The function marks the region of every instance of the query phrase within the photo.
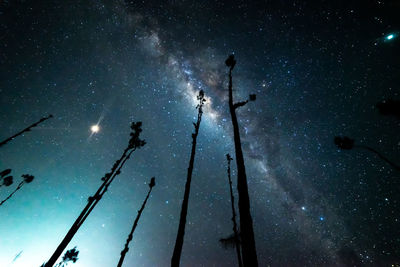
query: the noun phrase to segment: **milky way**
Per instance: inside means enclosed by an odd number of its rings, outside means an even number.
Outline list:
[[[239,1],[230,4],[219,1],[175,1],[169,2],[102,1],[69,4],[59,1],[52,3],[16,2],[1,2],[0,124],[2,140],[48,113],[55,117],[6,145],[0,152],[0,169],[12,168],[16,176],[27,172],[35,175],[35,180],[21,190],[0,209],[3,215],[0,227],[0,266],[38,266],[48,259],[99,184],[101,178],[119,156],[128,140],[130,121],[143,121],[143,137],[148,143],[136,152],[70,244],[70,248],[76,246],[80,252],[76,266],[115,266],[130,227],[145,195],[149,178],[155,175],[157,184],[145,209],[125,260],[126,266],[169,266],[175,240],[191,144],[192,123],[196,118],[197,92],[204,89],[207,100],[199,135],[181,266],[233,266],[237,264],[234,250],[225,250],[218,242],[219,238],[230,235],[232,230],[225,153],[234,155],[231,122],[227,104],[227,69],[223,61],[233,52],[238,62],[233,73],[234,98],[238,101],[246,100],[251,93],[257,94],[257,100],[239,109],[238,114],[245,157],[258,254],[260,266],[306,266],[368,264],[396,264],[400,259],[397,183],[399,175],[377,157],[361,151],[338,151],[333,142],[334,135],[348,135],[383,152],[392,159],[399,158],[399,140],[392,132],[400,126],[394,118],[381,118],[375,107],[376,102],[389,98],[398,98],[400,77],[397,4],[389,1],[371,1],[363,5],[332,1],[316,5],[302,1]],[[9,188],[2,188],[1,200],[7,195]],[[91,132],[91,125],[100,125],[97,133]]]

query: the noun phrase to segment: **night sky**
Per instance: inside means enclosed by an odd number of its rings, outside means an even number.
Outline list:
[[[373,154],[362,150],[340,151],[333,142],[334,135],[345,135],[380,151],[395,162],[400,163],[399,120],[379,114],[375,104],[385,99],[399,99],[400,69],[400,2],[395,0],[363,1],[211,1],[176,0],[172,1],[47,1],[9,0],[0,2],[0,141],[49,114],[55,116],[0,148],[0,170],[11,168],[16,181],[11,187],[0,187],[0,200],[4,199],[15,187],[23,173],[35,175],[35,180],[25,186],[0,208],[0,266],[37,266],[47,261],[92,194],[97,190],[103,176],[120,156],[129,141],[130,121],[142,121],[145,146],[134,153],[108,191],[67,247],[79,249],[79,260],[71,266],[115,266],[137,212],[148,190],[147,184],[152,176],[156,176],[156,183],[134,235],[123,266],[169,266],[175,241],[191,146],[191,136],[197,115],[196,94],[203,89],[207,99],[199,135],[181,266],[237,266],[235,249],[223,249],[218,240],[231,234],[232,228],[229,190],[226,172],[226,152],[235,158],[231,121],[228,108],[227,69],[223,61],[233,52],[238,62],[233,72],[234,97],[238,101],[245,100],[251,92],[257,94],[257,99],[238,110],[247,173],[259,266],[343,266],[360,263],[373,266],[400,263],[400,173]],[[92,134],[90,127],[99,124],[100,131]],[[233,160],[233,179],[236,186],[235,164]]]

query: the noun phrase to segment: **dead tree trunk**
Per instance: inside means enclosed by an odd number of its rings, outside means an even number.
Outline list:
[[[121,267],[127,252],[128,252],[129,248],[129,244],[131,241],[133,237],[133,234],[136,228],[141,215],[144,209],[151,192],[153,187],[155,186],[155,178],[153,177],[150,182],[149,186],[150,188],[146,197],[141,207],[135,220],[130,233],[126,241],[124,249],[121,252],[121,256],[118,263],[117,267]]]
[[[238,202],[240,218],[241,240],[242,248],[243,263],[245,267],[254,267],[258,266],[252,219],[250,211],[250,202],[249,198],[247,180],[243,155],[241,144],[239,128],[236,113],[236,109],[247,104],[248,100],[241,102],[233,103],[232,76],[232,71],[236,63],[233,54],[225,61],[226,65],[230,68],[229,73],[229,108],[231,116],[234,134],[234,140],[236,156],[237,172],[238,179],[237,186],[239,198]],[[255,95],[250,95],[250,100],[255,100]]]
[[[192,146],[186,182],[184,196],[181,209],[180,219],[178,231],[175,245],[171,262],[171,267],[179,267],[184,238],[186,221],[188,206],[191,182],[194,163],[197,140],[198,134],[202,116],[203,113],[202,108],[206,100],[204,97],[204,93],[202,89],[197,97],[199,101],[198,107],[198,113],[197,122],[193,123],[195,130],[192,136]]]
[[[234,198],[232,186],[230,163],[233,160],[229,154],[226,155],[227,158],[228,164],[227,174],[228,172],[228,178],[230,189],[231,202],[232,214],[233,230],[235,242],[235,244],[239,267],[243,267],[242,261],[240,243],[239,235],[237,229],[236,215]]]

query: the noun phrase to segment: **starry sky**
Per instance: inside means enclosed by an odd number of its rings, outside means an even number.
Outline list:
[[[128,141],[130,121],[142,121],[145,146],[134,153],[108,191],[68,246],[79,250],[79,260],[73,266],[115,266],[137,212],[148,190],[147,184],[152,176],[156,177],[156,184],[136,230],[123,266],[169,266],[174,246],[191,146],[192,123],[197,117],[196,94],[203,89],[207,100],[199,133],[181,266],[233,266],[237,264],[234,250],[221,248],[218,239],[232,234],[229,188],[226,173],[226,152],[234,156],[232,131],[227,99],[227,69],[223,61],[233,52],[238,62],[233,73],[234,98],[244,101],[251,92],[257,94],[257,100],[239,109],[238,114],[247,173],[259,266],[345,266],[350,264],[385,265],[400,263],[400,217],[399,173],[373,154],[361,150],[341,151],[333,144],[333,136],[346,135],[356,139],[356,143],[370,145],[395,161],[400,159],[399,120],[379,115],[375,104],[387,98],[398,99],[400,79],[399,2],[394,0],[338,1],[212,1],[173,0],[169,1],[51,1],[9,0],[0,2],[0,140],[4,139],[50,113],[55,117],[0,148],[0,169],[12,168],[15,179],[25,173],[33,174],[36,180],[24,187],[0,208],[0,266],[39,266],[49,258],[77,216],[101,183],[100,179],[120,156]],[[0,190],[0,198],[4,198],[14,189],[15,185]],[[99,132],[94,134],[89,130],[94,123],[100,126]],[[233,177],[235,186],[235,165],[233,160]]]

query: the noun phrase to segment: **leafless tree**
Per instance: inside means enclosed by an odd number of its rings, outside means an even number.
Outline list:
[[[184,239],[185,229],[189,198],[191,182],[194,163],[195,155],[196,150],[197,138],[199,131],[202,115],[203,113],[202,108],[206,100],[202,89],[197,97],[198,101],[199,99],[199,104],[197,105],[198,113],[197,122],[193,123],[194,127],[194,133],[192,133],[192,146],[191,153],[187,175],[187,181],[186,179],[185,190],[181,210],[179,225],[177,236],[174,249],[173,254],[171,261],[171,267],[177,267],[180,265],[180,261],[183,244]]]
[[[120,174],[122,168],[133,152],[145,145],[145,141],[140,139],[141,128],[142,122],[132,122],[131,127],[130,139],[128,145],[123,152],[121,157],[114,164],[110,172],[105,174],[105,176],[101,179],[103,182],[98,189],[96,193],[92,196],[88,198],[88,202],[87,204],[71,227],[70,229],[53,254],[45,265],[45,267],[52,267],[55,263],[74,236],[91,212],[101,199],[116,176]]]
[[[252,220],[250,209],[250,203],[248,191],[248,187],[245,166],[241,144],[238,120],[237,121],[236,109],[245,105],[250,101],[256,100],[256,95],[252,94],[248,100],[240,102],[234,103],[233,99],[232,72],[236,64],[236,61],[234,55],[230,55],[225,63],[229,69],[229,108],[231,116],[233,128],[237,170],[237,186],[239,198],[238,201],[240,221],[242,252],[243,265],[246,267],[256,267],[258,264]]]

